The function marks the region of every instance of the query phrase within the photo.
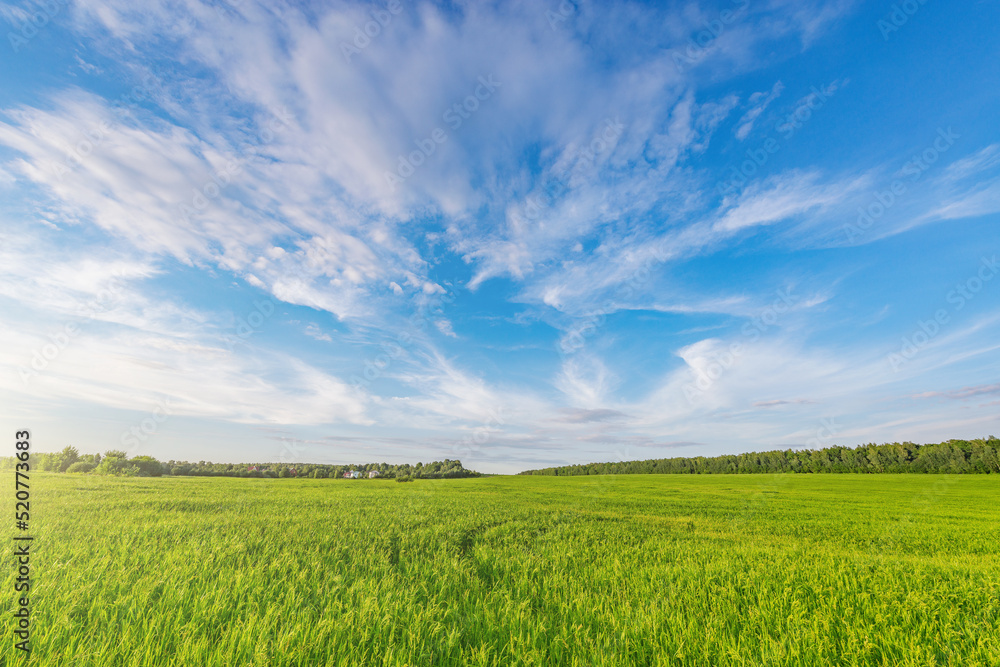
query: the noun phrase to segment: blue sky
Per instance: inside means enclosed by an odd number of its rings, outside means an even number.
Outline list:
[[[0,49],[0,344],[2,420],[8,431],[30,427],[39,449],[121,450],[168,459],[231,461],[399,462],[457,458],[478,471],[503,472],[570,463],[988,435],[1000,431],[1000,267],[999,7],[995,2],[851,2],[595,3],[587,2],[254,4],[251,0],[166,2],[0,3],[7,38]]]

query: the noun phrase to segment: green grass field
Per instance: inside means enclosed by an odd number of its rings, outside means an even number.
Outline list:
[[[202,478],[125,478],[33,474],[33,664],[58,666],[497,665],[981,665],[1000,666],[1000,476],[819,475],[729,476],[507,477],[416,482]],[[3,573],[5,632],[0,664],[23,664],[10,631],[14,575],[9,565]]]

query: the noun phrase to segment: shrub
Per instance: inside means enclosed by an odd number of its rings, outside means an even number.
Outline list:
[[[405,475],[400,477],[396,477],[395,480],[397,482],[412,482],[413,478],[409,475]]]
[[[73,473],[86,473],[92,471],[96,466],[96,464],[82,461],[79,461],[72,464],[67,468],[66,472]]]
[[[157,477],[163,475],[163,467],[161,463],[153,457],[147,456],[137,456],[127,462],[138,470],[135,474],[138,476],[146,476]]]
[[[106,456],[98,466],[96,472],[100,474],[117,475],[125,474],[124,472],[129,466],[127,460],[109,456]]]

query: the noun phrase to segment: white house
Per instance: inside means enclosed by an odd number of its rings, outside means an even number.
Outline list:
[[[368,472],[368,476],[371,480],[371,478],[375,478],[380,476],[380,472],[376,470],[373,470]]]

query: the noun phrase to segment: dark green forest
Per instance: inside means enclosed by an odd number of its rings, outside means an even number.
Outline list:
[[[614,474],[742,474],[787,472],[792,473],[944,473],[951,474],[1000,473],[1000,439],[990,436],[984,439],[952,440],[935,444],[918,445],[913,443],[867,444],[853,448],[836,446],[815,450],[780,450],[708,457],[682,457],[648,460],[583,464],[524,471],[518,474],[564,476]]]
[[[815,450],[779,450],[707,457],[689,457],[581,464],[524,471],[518,474],[564,476],[614,474],[743,474],[788,472],[793,473],[925,473],[970,474],[1000,473],[1000,439],[991,436],[983,439],[946,441],[941,443],[920,445],[911,442],[862,445],[854,448],[836,446]],[[127,457],[125,452],[112,450],[103,454],[80,454],[75,447],[66,447],[60,452],[31,454],[30,470],[70,473],[128,476],[213,476],[267,478],[343,478],[348,471],[358,471],[366,479],[370,471],[377,471],[380,478],[401,480],[478,477],[480,473],[465,469],[459,461],[446,459],[440,462],[409,464],[374,463],[351,465],[296,463],[225,463],[172,461],[162,462],[150,456]],[[19,461],[14,457],[0,458],[0,469],[13,469]]]
[[[224,463],[174,461],[162,462],[150,456],[139,456],[128,458],[125,452],[112,450],[103,454],[80,454],[75,447],[67,447],[58,453],[31,453],[29,464],[32,471],[148,477],[169,476],[212,476],[266,478],[343,478],[346,472],[358,470],[366,480],[370,471],[377,471],[380,478],[400,480],[477,477],[480,473],[463,468],[461,461],[446,459],[441,462],[406,464],[373,463],[353,465],[309,464],[305,463]],[[0,469],[13,469],[20,461],[14,457],[0,458]]]

